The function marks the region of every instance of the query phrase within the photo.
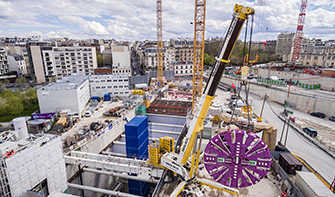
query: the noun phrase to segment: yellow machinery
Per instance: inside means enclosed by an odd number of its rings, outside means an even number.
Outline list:
[[[160,146],[155,143],[157,142],[153,142],[148,145],[149,159],[149,163],[155,166],[158,166],[159,165],[160,155]]]
[[[145,93],[145,91],[141,90],[132,90],[132,95],[137,95],[135,94],[140,95],[144,95]]]
[[[193,61],[193,87],[192,106],[192,110],[194,109],[194,105],[199,102],[199,100],[201,96],[202,91],[203,73],[204,50],[204,45],[205,23],[205,16],[206,0],[195,0],[195,7],[194,28],[194,40]]]
[[[161,152],[165,151],[166,152],[174,152],[174,138],[167,136],[163,137],[161,137],[159,138],[160,150]]]
[[[249,54],[247,54],[246,57],[246,62],[250,63],[250,66],[253,66],[251,65],[258,62],[258,58],[259,58],[258,54],[255,55],[255,60],[250,60],[249,62]]]
[[[157,0],[156,6],[157,22],[157,82],[159,82],[160,87],[163,87],[163,50],[162,31],[162,0]]]
[[[252,110],[250,106],[251,105],[245,105],[243,106],[242,106],[241,110],[241,114],[243,114],[244,112],[245,118],[248,116],[248,113],[250,118],[252,117]]]

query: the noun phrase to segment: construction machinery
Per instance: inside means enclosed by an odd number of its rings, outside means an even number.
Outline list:
[[[248,133],[242,130],[232,130],[225,134],[219,135],[213,138],[206,148],[203,157],[206,169],[215,181],[205,179],[201,179],[196,176],[200,159],[200,148],[204,121],[217,89],[226,66],[229,62],[230,55],[244,23],[248,16],[254,14],[254,9],[235,4],[233,18],[218,56],[214,65],[206,86],[198,103],[195,107],[187,125],[187,129],[184,135],[179,136],[182,140],[181,145],[177,146],[175,152],[170,151],[163,152],[159,162],[157,165],[158,148],[155,144],[151,144],[152,158],[148,160],[153,162],[154,165],[170,170],[181,179],[180,183],[175,189],[170,196],[178,196],[181,191],[186,187],[198,196],[204,196],[197,186],[192,189],[192,185],[205,185],[234,194],[239,194],[238,190],[231,187],[246,187],[250,185],[255,184],[261,180],[270,168],[271,160],[269,149],[265,143],[259,138],[251,133]],[[255,177],[256,172],[259,176]],[[251,159],[249,163],[248,159]]]
[[[303,28],[305,20],[306,14],[307,0],[302,0],[301,3],[300,12],[299,14],[297,28],[294,41],[292,56],[291,61],[295,63],[299,58],[300,49],[301,41],[303,33]]]
[[[204,45],[205,23],[206,0],[195,0],[195,7],[194,28],[194,40],[193,61],[193,84],[192,89],[193,87],[192,106],[192,111],[194,108],[195,104],[199,102],[199,98],[201,97],[202,87],[203,77],[203,73],[204,51]]]
[[[156,6],[157,24],[157,82],[158,82],[160,87],[163,87],[163,53],[162,28],[162,0],[157,0]]]

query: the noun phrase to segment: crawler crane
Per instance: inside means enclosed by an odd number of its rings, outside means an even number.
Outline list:
[[[200,179],[195,176],[198,169],[200,154],[201,136],[203,129],[203,124],[210,106],[215,95],[216,90],[220,82],[223,73],[229,61],[231,53],[238,38],[245,20],[247,20],[249,15],[253,15],[255,11],[254,9],[235,4],[233,17],[225,39],[221,48],[206,86],[198,103],[194,108],[191,119],[187,127],[187,131],[184,137],[178,153],[172,152],[166,152],[161,156],[159,166],[172,171],[176,175],[182,179],[179,184],[175,189],[171,196],[178,196],[180,192],[184,189],[187,184],[189,185],[195,182],[196,184],[205,185],[234,194],[238,194],[238,190],[232,188],[228,186],[225,186],[217,182],[204,179]],[[246,151],[247,152],[253,150],[260,141],[255,140],[252,143],[246,135],[244,131],[240,130],[235,134],[236,136],[235,140],[240,140],[244,143],[243,139],[248,139],[251,144]],[[253,177],[249,176],[252,180],[247,180],[236,186],[238,187],[242,186],[243,187],[248,186],[255,183]],[[232,159],[232,162],[236,162],[235,166],[240,165],[241,162],[238,156]],[[217,162],[218,165],[223,164],[225,158],[221,158]],[[231,180],[230,183],[238,184],[239,180]],[[262,142],[264,147],[260,148],[264,151],[268,147]],[[252,163],[241,165],[254,165],[256,161],[252,161]],[[190,166],[190,170],[186,170],[186,166]],[[198,140],[198,135],[200,135],[200,140]],[[221,138],[216,136],[215,139]],[[210,156],[206,156],[207,160]],[[233,171],[237,171],[237,169],[233,169]],[[190,160],[191,153],[192,155],[191,160]],[[241,160],[245,163],[247,161]],[[266,165],[269,164],[267,160]],[[218,181],[220,177],[215,180]],[[253,151],[250,155],[254,154]],[[223,167],[219,167],[221,170]],[[264,169],[268,169],[265,166]],[[235,177],[235,172],[233,176]]]

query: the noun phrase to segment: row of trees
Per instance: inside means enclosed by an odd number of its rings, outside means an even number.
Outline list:
[[[29,108],[34,105],[38,104],[38,100],[37,93],[35,89],[30,88],[24,92],[20,91],[16,91],[14,92],[10,90],[7,89],[1,90],[0,97],[0,116],[4,116],[6,117],[6,121],[8,121],[7,116],[19,115],[19,117],[24,110]]]
[[[223,40],[217,40],[206,43],[204,51],[205,51],[204,64],[207,65],[211,65],[215,62],[215,58],[218,54],[223,42]],[[230,64],[233,65],[242,65],[243,63],[243,58],[244,54],[249,54],[249,47],[247,43],[246,46],[242,40],[237,40],[237,41],[231,55],[230,60]],[[254,60],[255,59],[255,55],[258,54],[259,58],[257,63],[265,63],[278,60],[278,56],[277,56],[271,51],[265,51],[261,48],[251,45],[250,56],[251,56],[250,60]]]

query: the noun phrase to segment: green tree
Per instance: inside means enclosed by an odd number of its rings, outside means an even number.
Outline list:
[[[28,90],[23,93],[22,98],[22,103],[23,103],[25,108],[26,108],[37,103],[38,103],[38,98],[37,93],[35,89],[29,88]]]
[[[204,65],[213,65],[215,62],[215,58],[212,56],[206,53],[204,55]]]
[[[5,114],[6,110],[7,106],[8,108],[8,104],[7,100],[1,97],[0,98],[0,114]]]
[[[16,97],[11,90],[3,90],[0,95],[1,98],[5,100],[8,104],[4,109],[2,112],[3,114],[1,115],[5,115],[6,119],[7,122],[7,115],[14,115],[19,114],[23,112],[23,104],[21,99],[19,98],[21,97]],[[16,95],[20,96],[22,96],[17,93],[15,93]]]
[[[104,62],[104,60],[102,56],[101,55],[97,55],[97,59],[98,67],[99,67],[103,66]]]
[[[19,89],[21,90],[21,88],[27,81],[25,77],[19,77],[21,78],[17,78],[15,81],[15,83],[19,85]]]
[[[10,84],[10,81],[7,79],[5,79],[4,82],[7,86],[8,85]]]

